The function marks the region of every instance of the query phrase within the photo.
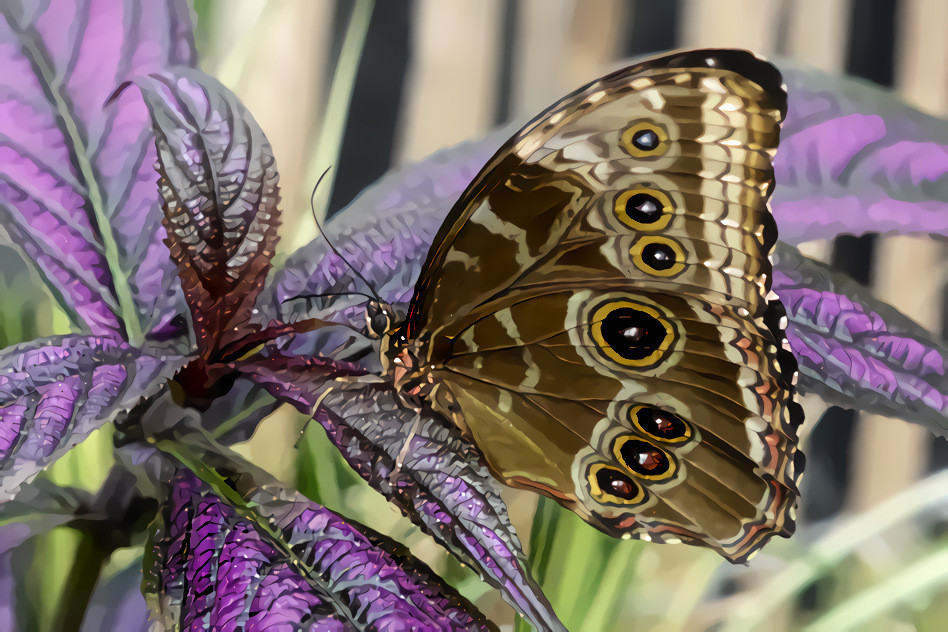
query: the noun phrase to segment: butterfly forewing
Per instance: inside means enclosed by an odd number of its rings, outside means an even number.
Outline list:
[[[744,560],[773,535],[790,533],[796,492],[795,427],[800,421],[791,383],[796,366],[783,344],[780,303],[769,299],[769,252],[777,235],[767,202],[773,186],[772,161],[787,100],[774,67],[744,51],[695,51],[662,57],[609,75],[561,100],[515,135],[488,164],[455,206],[434,242],[404,323],[389,345],[396,380],[467,430],[501,480],[548,494],[609,534],[710,545],[732,560]]]

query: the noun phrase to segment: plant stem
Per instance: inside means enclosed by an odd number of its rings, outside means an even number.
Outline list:
[[[62,597],[51,625],[52,632],[78,632],[80,628],[94,590],[104,567],[112,553],[112,547],[92,530],[83,530],[77,547],[73,563],[62,590]]]
[[[319,130],[319,134],[306,177],[305,182],[316,183],[323,172],[337,162],[345,130],[356,77],[363,51],[370,21],[374,6],[374,0],[356,0],[347,28],[339,58],[334,70],[325,112]],[[326,177],[326,188],[323,194],[315,204],[315,214],[320,220],[325,219],[337,170],[330,170]]]

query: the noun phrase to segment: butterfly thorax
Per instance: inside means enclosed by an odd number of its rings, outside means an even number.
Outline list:
[[[464,430],[465,424],[452,394],[436,377],[440,362],[433,358],[431,341],[424,339],[409,339],[404,333],[404,329],[396,329],[381,340],[381,359],[383,367],[383,374],[395,387],[398,395],[405,407],[418,411],[425,409],[443,415]]]

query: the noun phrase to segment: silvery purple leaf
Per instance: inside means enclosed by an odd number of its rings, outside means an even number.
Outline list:
[[[136,348],[107,337],[69,335],[37,340],[10,347],[0,352],[0,503],[10,499],[21,484],[49,463],[77,444],[95,429],[127,412],[141,400],[154,395],[166,387],[166,380],[183,365],[185,358]]]
[[[527,562],[500,495],[499,484],[488,471],[481,456],[456,427],[437,416],[421,415],[402,406],[393,388],[367,375],[364,383],[350,377],[330,380],[325,366],[313,359],[275,357],[242,366],[248,377],[267,387],[274,396],[315,417],[352,468],[376,489],[401,508],[406,515],[460,559],[475,568],[484,579],[501,590],[504,598],[540,630],[565,630],[529,572]]]
[[[10,239],[35,263],[75,323],[98,335],[145,331],[170,321],[176,311],[173,270],[162,244],[159,207],[151,164],[155,158],[147,112],[135,95],[124,96],[108,107],[103,106],[111,93],[128,78],[176,64],[194,63],[189,10],[185,1],[151,2],[144,0],[90,0],[79,9],[69,0],[9,0],[0,7],[0,95],[0,220]]]
[[[172,258],[176,263],[189,308],[200,355],[210,361],[225,355],[229,345],[237,344],[259,328],[250,323],[254,304],[269,270],[277,239],[279,193],[277,168],[269,142],[249,112],[229,90],[209,76],[187,67],[136,80],[151,114],[158,151],[159,188],[164,202],[164,224]]]
[[[907,105],[890,92],[865,82],[781,64],[781,70],[788,87],[789,107],[774,165],[777,184],[771,201],[782,241],[795,244],[810,239],[829,239],[841,234],[859,235],[868,232],[948,235],[948,124]]]
[[[314,503],[281,492],[268,482],[261,482],[259,471],[251,478],[240,465],[240,471],[227,474],[228,485],[246,501],[248,509],[238,510],[222,501],[187,470],[179,470],[171,479],[171,491],[162,511],[162,525],[154,540],[152,567],[146,569],[146,592],[165,629],[372,630],[495,630],[480,613],[428,569],[393,542]]]
[[[822,264],[803,256],[790,246],[780,244],[775,251],[773,288],[785,306],[788,318],[787,337],[799,363],[801,391],[817,393],[829,402],[852,408],[873,411],[921,424],[937,435],[948,436],[948,380],[946,376],[948,348],[913,321],[889,305],[873,297],[868,289]]]

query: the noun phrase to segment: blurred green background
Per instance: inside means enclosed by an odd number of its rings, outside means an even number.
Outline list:
[[[738,46],[769,57],[784,56],[830,71],[853,73],[894,89],[918,108],[943,116],[948,108],[948,4],[941,0],[669,0],[663,1],[495,0],[195,0],[201,67],[239,94],[270,138],[280,167],[285,224],[279,253],[284,256],[316,236],[307,198],[318,174],[333,164],[334,187],[320,200],[319,212],[331,216],[385,171],[424,157],[435,150],[484,135],[492,126],[536,113],[553,100],[634,55],[680,47]],[[948,539],[946,528],[948,448],[918,428],[896,420],[830,410],[819,400],[807,398],[803,445],[808,458],[797,537],[774,541],[746,567],[733,567],[709,550],[611,540],[554,504],[511,489],[506,496],[512,519],[530,553],[535,571],[561,618],[574,631],[776,630],[948,630]],[[515,626],[515,615],[498,595],[431,541],[349,471],[315,424],[300,435],[305,419],[285,407],[270,417],[240,451],[320,503],[401,540],[507,630]],[[836,263],[931,330],[944,335],[944,245],[927,239],[868,238],[805,244],[806,253]],[[32,601],[36,629],[47,627],[67,582],[83,578],[76,560],[81,541],[77,533],[59,528],[33,542],[34,557],[20,592]],[[96,489],[111,463],[111,432],[103,429],[44,474],[56,481]],[[67,322],[46,297],[27,313],[5,304],[0,311],[0,336],[5,344],[65,331]],[[4,291],[27,298],[41,285],[25,268],[6,276]],[[134,548],[114,554],[99,582],[138,562]],[[0,250],[4,270],[14,270],[14,255]]]

